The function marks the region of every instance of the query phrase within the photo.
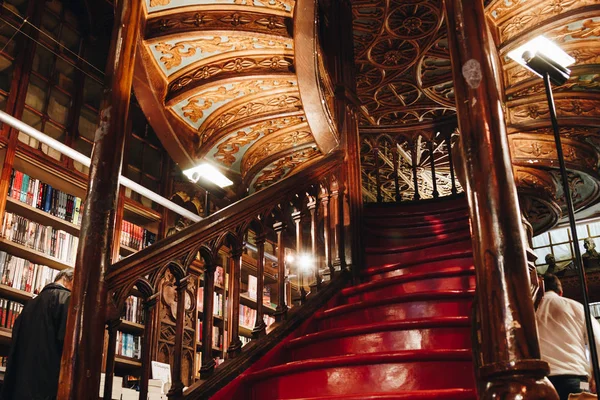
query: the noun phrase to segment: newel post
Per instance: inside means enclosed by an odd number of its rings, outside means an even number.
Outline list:
[[[310,220],[311,224],[310,228],[311,242],[311,255],[314,261],[314,274],[316,283],[316,291],[320,290],[322,281],[320,274],[320,263],[318,255],[317,246],[317,197],[311,197],[307,207],[310,214]]]
[[[205,379],[213,373],[216,363],[212,356],[213,338],[213,324],[215,281],[215,275],[216,265],[207,263],[204,268],[204,284],[203,301],[202,334],[202,363],[200,371],[201,379]]]
[[[330,276],[330,280],[333,279],[335,270],[333,266],[332,260],[331,249],[331,225],[329,209],[329,192],[325,187],[321,187],[321,192],[319,198],[321,207],[321,211],[323,216],[323,223],[324,231],[323,236],[324,242],[325,256],[324,254],[326,268],[328,268]]]
[[[142,350],[142,373],[140,385],[140,399],[148,399],[148,384],[151,374],[152,351],[152,347],[155,330],[155,318],[157,313],[157,309],[156,305],[159,297],[158,292],[143,301],[144,321],[145,325],[144,332]]]
[[[103,390],[103,400],[112,400],[112,395],[114,372],[115,361],[116,345],[116,339],[118,327],[122,321],[120,319],[110,320],[107,324],[108,340],[106,355],[106,359],[105,382]]]
[[[241,272],[242,260],[242,256],[244,248],[243,245],[236,246],[232,250],[232,272],[230,276],[231,282],[230,287],[232,291],[229,298],[231,305],[230,325],[231,329],[230,334],[231,340],[227,352],[229,357],[233,358],[241,352],[242,343],[239,337],[239,320],[240,298]]]
[[[179,280],[176,287],[177,293],[176,328],[175,326],[175,340],[173,356],[173,362],[171,374],[172,386],[168,393],[169,399],[176,399],[182,396],[184,386],[181,374],[182,369],[181,366],[182,362],[185,320],[185,299],[187,287],[191,276],[189,275],[184,278]]]
[[[117,201],[118,178],[121,170],[124,142],[129,109],[135,57],[142,13],[142,0],[117,0],[110,48],[105,77],[105,88],[101,109],[100,124],[95,134],[95,142],[91,160],[87,197],[85,204],[75,267],[75,273],[66,329],[59,382],[58,398],[65,400],[89,398],[90,394],[99,394],[102,347],[98,345],[104,341],[107,292],[104,276],[110,264],[114,217]]]
[[[510,157],[500,93],[499,65],[495,45],[487,27],[482,0],[445,0],[445,7],[457,107],[461,137],[461,150],[466,192],[469,201],[473,240],[473,255],[476,269],[478,314],[481,320],[481,365],[478,373],[486,386],[480,399],[558,399],[556,392],[545,377],[550,372],[547,364],[541,360],[527,265],[526,238],[523,230]]]
[[[283,237],[283,232],[287,226],[282,222],[278,222],[273,225],[273,228],[277,236],[277,256],[278,272],[277,277],[278,297],[278,301],[275,314],[276,321],[280,322],[286,318],[288,308],[286,304],[285,293],[286,276],[285,265],[285,247]]]
[[[254,328],[252,334],[254,338],[259,338],[265,335],[266,331],[266,325],[264,321],[263,293],[264,289],[264,271],[265,247],[266,235],[262,233],[255,238],[257,249],[257,296],[256,300],[257,304],[257,310]]]
[[[302,216],[301,209],[292,213],[292,219],[295,225],[296,231],[296,261],[298,261],[303,251],[303,247],[302,228],[301,224]],[[305,287],[305,272],[298,266],[297,271],[299,278],[300,284],[301,304],[305,304],[307,293]]]

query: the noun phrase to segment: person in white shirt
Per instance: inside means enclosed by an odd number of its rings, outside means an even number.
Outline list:
[[[590,381],[592,368],[587,356],[587,333],[583,305],[574,300],[562,297],[563,293],[561,281],[553,274],[544,275],[545,294],[536,312],[541,354],[542,359],[550,365],[550,379],[557,391],[561,400],[567,400],[570,393],[582,393],[581,383]],[[593,328],[596,345],[600,349],[600,324],[592,317]]]

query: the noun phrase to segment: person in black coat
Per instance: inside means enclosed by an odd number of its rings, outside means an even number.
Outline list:
[[[0,396],[0,400],[48,400],[55,399],[57,395],[61,356],[63,347],[69,303],[73,281],[74,269],[67,269],[59,272],[53,283],[46,285],[39,295],[27,303],[15,323],[2,392]]]

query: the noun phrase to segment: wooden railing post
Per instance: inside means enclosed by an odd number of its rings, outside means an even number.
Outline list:
[[[171,373],[172,386],[168,393],[169,399],[176,399],[182,396],[184,385],[182,379],[182,372],[183,340],[185,321],[185,299],[187,286],[191,277],[189,275],[184,278],[179,280],[176,287],[178,300],[177,303],[176,317],[175,340],[173,356],[173,363]]]
[[[255,240],[257,248],[257,299],[256,297],[257,307],[256,318],[254,328],[252,334],[255,339],[262,337],[266,334],[266,325],[264,321],[263,293],[264,287],[264,270],[265,248],[266,235],[263,233],[257,235]]]
[[[316,290],[320,290],[321,286],[320,266],[319,257],[317,253],[317,199],[312,197],[307,206],[310,214],[311,220],[310,235],[311,233],[311,256],[314,261],[314,265],[315,271],[314,271]]]
[[[373,151],[374,163],[377,189],[376,187],[376,191],[377,201],[379,203],[383,202],[382,191],[380,172],[380,167],[381,169],[380,163],[379,148],[374,146]]]
[[[277,242],[278,274],[277,278],[278,296],[278,303],[276,308],[275,317],[277,322],[280,322],[286,318],[288,308],[286,304],[285,297],[286,272],[285,269],[285,247],[283,239],[283,232],[287,226],[282,222],[276,222],[273,226],[277,236]]]
[[[301,209],[292,213],[292,219],[295,225],[296,239],[296,259],[297,273],[299,277],[300,285],[301,304],[305,304],[307,293],[305,287],[305,273],[300,267],[298,263],[303,251],[302,229],[301,222],[302,216]]]
[[[474,262],[476,271],[478,312],[481,320],[481,359],[480,376],[485,382],[484,392],[479,395],[483,399],[519,398],[524,400],[539,399],[553,400],[558,399],[556,392],[545,376],[549,373],[548,363],[541,361],[533,303],[530,293],[525,240],[510,156],[500,91],[501,79],[496,47],[488,29],[482,0],[445,0],[446,20],[461,138],[461,148],[466,184],[464,188],[469,200]]]
[[[399,177],[398,173],[399,165],[399,157],[398,146],[396,142],[392,143],[393,167],[394,171],[393,172],[395,191],[395,201],[397,202],[401,202],[401,196],[399,184]]]
[[[156,293],[143,301],[144,321],[145,325],[143,338],[142,353],[142,370],[140,386],[140,399],[148,399],[148,382],[151,376],[152,348],[153,338],[155,331],[155,318],[157,311],[156,305],[160,294]]]
[[[417,148],[416,138],[410,142],[410,146],[412,163],[412,170],[414,189],[414,193],[413,200],[417,201],[420,200],[419,188],[418,179],[418,173],[417,168],[418,170],[417,159],[417,154],[420,149]]]
[[[334,276],[335,270],[333,266],[332,260],[331,245],[331,240],[330,225],[331,225],[329,209],[329,194],[328,189],[321,187],[321,193],[319,197],[321,208],[320,206],[323,217],[323,223],[324,231],[323,235],[325,255],[324,255],[326,267],[329,271],[330,277],[330,281]]]
[[[455,168],[453,160],[452,151],[452,142],[451,138],[451,134],[446,137],[446,145],[448,153],[448,157],[450,173],[452,187],[451,192],[454,196],[455,195],[457,194],[457,190],[455,172]]]
[[[92,154],[88,188],[80,234],[81,240],[78,247],[74,278],[61,363],[58,398],[65,400],[89,398],[90,394],[98,394],[102,361],[102,346],[97,345],[103,342],[107,300],[105,280],[105,274],[110,264],[113,224],[117,199],[118,179],[121,169],[126,128],[128,116],[136,50],[142,12],[142,0],[118,0],[116,4],[113,30],[105,77],[105,90],[101,108],[100,125],[97,130]]]
[[[202,335],[202,363],[200,371],[200,376],[203,380],[212,374],[216,365],[214,358],[212,357],[213,337],[213,323],[214,303],[215,281],[215,274],[216,266],[213,264],[206,264],[204,268],[204,283],[203,302]]]
[[[436,174],[435,167],[434,146],[433,139],[429,141],[428,142],[428,148],[430,156],[430,164],[432,175],[433,194],[433,198],[437,198],[439,197],[439,193],[437,187]]]
[[[345,211],[346,189],[345,182],[341,179],[344,175],[342,171],[340,171],[340,179],[338,188],[337,205],[337,228],[336,226],[338,241],[338,248],[337,246],[339,263],[340,267],[340,271],[346,270],[347,266],[346,257],[345,223],[346,217]]]
[[[106,362],[105,381],[103,393],[103,400],[111,400],[112,398],[113,381],[114,373],[115,360],[116,346],[116,338],[118,327],[120,323],[120,319],[116,319],[108,322],[107,325],[108,336],[108,340],[106,358]]]
[[[232,250],[232,273],[230,277],[232,285],[230,286],[232,289],[228,300],[231,304],[230,327],[230,343],[227,351],[229,358],[234,358],[241,351],[242,343],[239,337],[239,321],[240,299],[241,272],[242,258],[244,247],[240,245],[236,245]]]

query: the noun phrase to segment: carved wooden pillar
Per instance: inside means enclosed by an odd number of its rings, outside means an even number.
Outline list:
[[[482,0],[445,0],[446,17],[461,137],[461,144],[466,182],[465,190],[469,200],[473,239],[473,253],[477,277],[478,312],[481,319],[482,342],[480,376],[487,383],[480,399],[559,399],[546,377],[549,371],[547,363],[541,362],[533,304],[530,294],[524,231],[523,231],[499,91],[501,79],[497,74],[500,70],[495,46],[486,24]]]
[[[285,295],[286,274],[285,267],[285,247],[283,239],[283,232],[287,226],[282,222],[277,222],[273,226],[277,236],[277,242],[278,274],[277,278],[278,294],[278,302],[275,313],[276,321],[279,322],[286,318],[288,308],[286,304]]]
[[[117,329],[121,322],[119,318],[108,322],[107,326],[108,334],[108,340],[106,358],[105,382],[104,386],[103,397],[104,400],[111,400],[112,398],[113,381],[114,373],[115,360],[116,344]]]
[[[320,264],[319,259],[317,252],[317,198],[312,198],[307,207],[310,213],[311,223],[310,231],[311,237],[311,256],[314,261],[314,271],[315,281],[317,292],[321,287]]]
[[[428,142],[428,148],[430,156],[430,164],[432,175],[433,196],[434,198],[438,198],[439,197],[439,193],[437,188],[437,184],[435,167],[434,146],[433,139],[429,141]]]
[[[330,219],[332,231],[331,249],[332,251],[332,268],[334,272],[337,268],[341,268],[341,263],[339,247],[340,247],[339,227],[342,222],[340,220],[340,214],[338,211],[340,203],[339,199],[340,195],[339,180],[335,179],[331,182],[330,193],[330,212],[331,216]]]
[[[343,171],[340,174],[340,180],[338,183],[337,207],[336,206],[337,214],[337,226],[336,226],[338,246],[337,247],[339,263],[341,272],[347,268],[346,255],[345,225],[346,214],[345,213],[345,203],[346,189],[344,181],[342,181]]]
[[[301,219],[301,211],[297,211],[292,214],[292,219],[295,225],[296,237],[296,260],[295,260],[300,283],[301,304],[305,303],[307,293],[305,287],[305,274],[299,264],[299,259],[303,251],[303,247]]]
[[[420,199],[418,179],[418,174],[417,167],[418,169],[417,160],[417,155],[421,148],[418,148],[418,144],[416,138],[410,142],[410,146],[412,162],[412,173],[413,177],[414,193],[413,200],[416,201]]]
[[[203,380],[212,374],[215,368],[216,364],[212,356],[213,338],[213,325],[215,281],[215,274],[216,266],[212,265],[206,264],[204,268],[204,281],[203,302],[202,335],[202,365],[200,371],[200,375]]]
[[[448,153],[448,158],[450,173],[451,182],[452,186],[451,193],[454,195],[458,194],[457,193],[457,189],[455,173],[455,169],[452,151],[452,136],[450,133],[445,140],[446,140],[446,145]]]
[[[142,372],[140,386],[140,399],[148,399],[148,382],[151,376],[152,347],[156,325],[152,322],[156,319],[157,308],[156,305],[160,294],[156,293],[144,301],[143,305],[144,313],[144,320],[145,324],[142,349]]]
[[[330,220],[329,205],[329,195],[327,189],[323,188],[322,187],[320,197],[321,211],[323,215],[324,237],[325,258],[325,262],[326,266],[329,270],[330,275],[330,279],[332,279],[334,275],[334,269],[332,261],[331,248]]]
[[[257,249],[257,296],[256,300],[257,304],[257,310],[254,328],[252,334],[254,339],[264,336],[266,332],[266,325],[264,321],[263,293],[264,289],[264,267],[265,249],[264,247],[266,239],[266,235],[262,233],[255,238]]]
[[[182,396],[184,386],[181,373],[182,369],[184,330],[185,324],[185,299],[187,286],[191,277],[192,276],[187,276],[177,282],[177,305],[176,316],[175,339],[173,358],[173,363],[171,372],[172,380],[172,386],[168,393],[168,397],[172,399],[178,398]]]
[[[243,249],[243,245],[232,249],[232,273],[230,277],[232,284],[232,290],[230,294],[229,301],[231,304],[230,327],[231,326],[230,334],[231,340],[227,352],[229,357],[233,358],[241,351],[242,343],[239,337],[239,321],[240,299],[241,271]]]
[[[110,262],[113,227],[117,198],[118,178],[120,174],[134,67],[134,63],[142,11],[141,0],[118,0],[116,4],[114,24],[105,78],[105,88],[101,111],[101,122],[96,132],[94,148],[92,154],[88,188],[81,228],[81,240],[78,248],[73,286],[67,322],[67,326],[61,363],[58,398],[66,400],[89,398],[90,393],[99,393],[100,375],[102,360],[102,345],[104,334],[107,297],[104,276]]]

